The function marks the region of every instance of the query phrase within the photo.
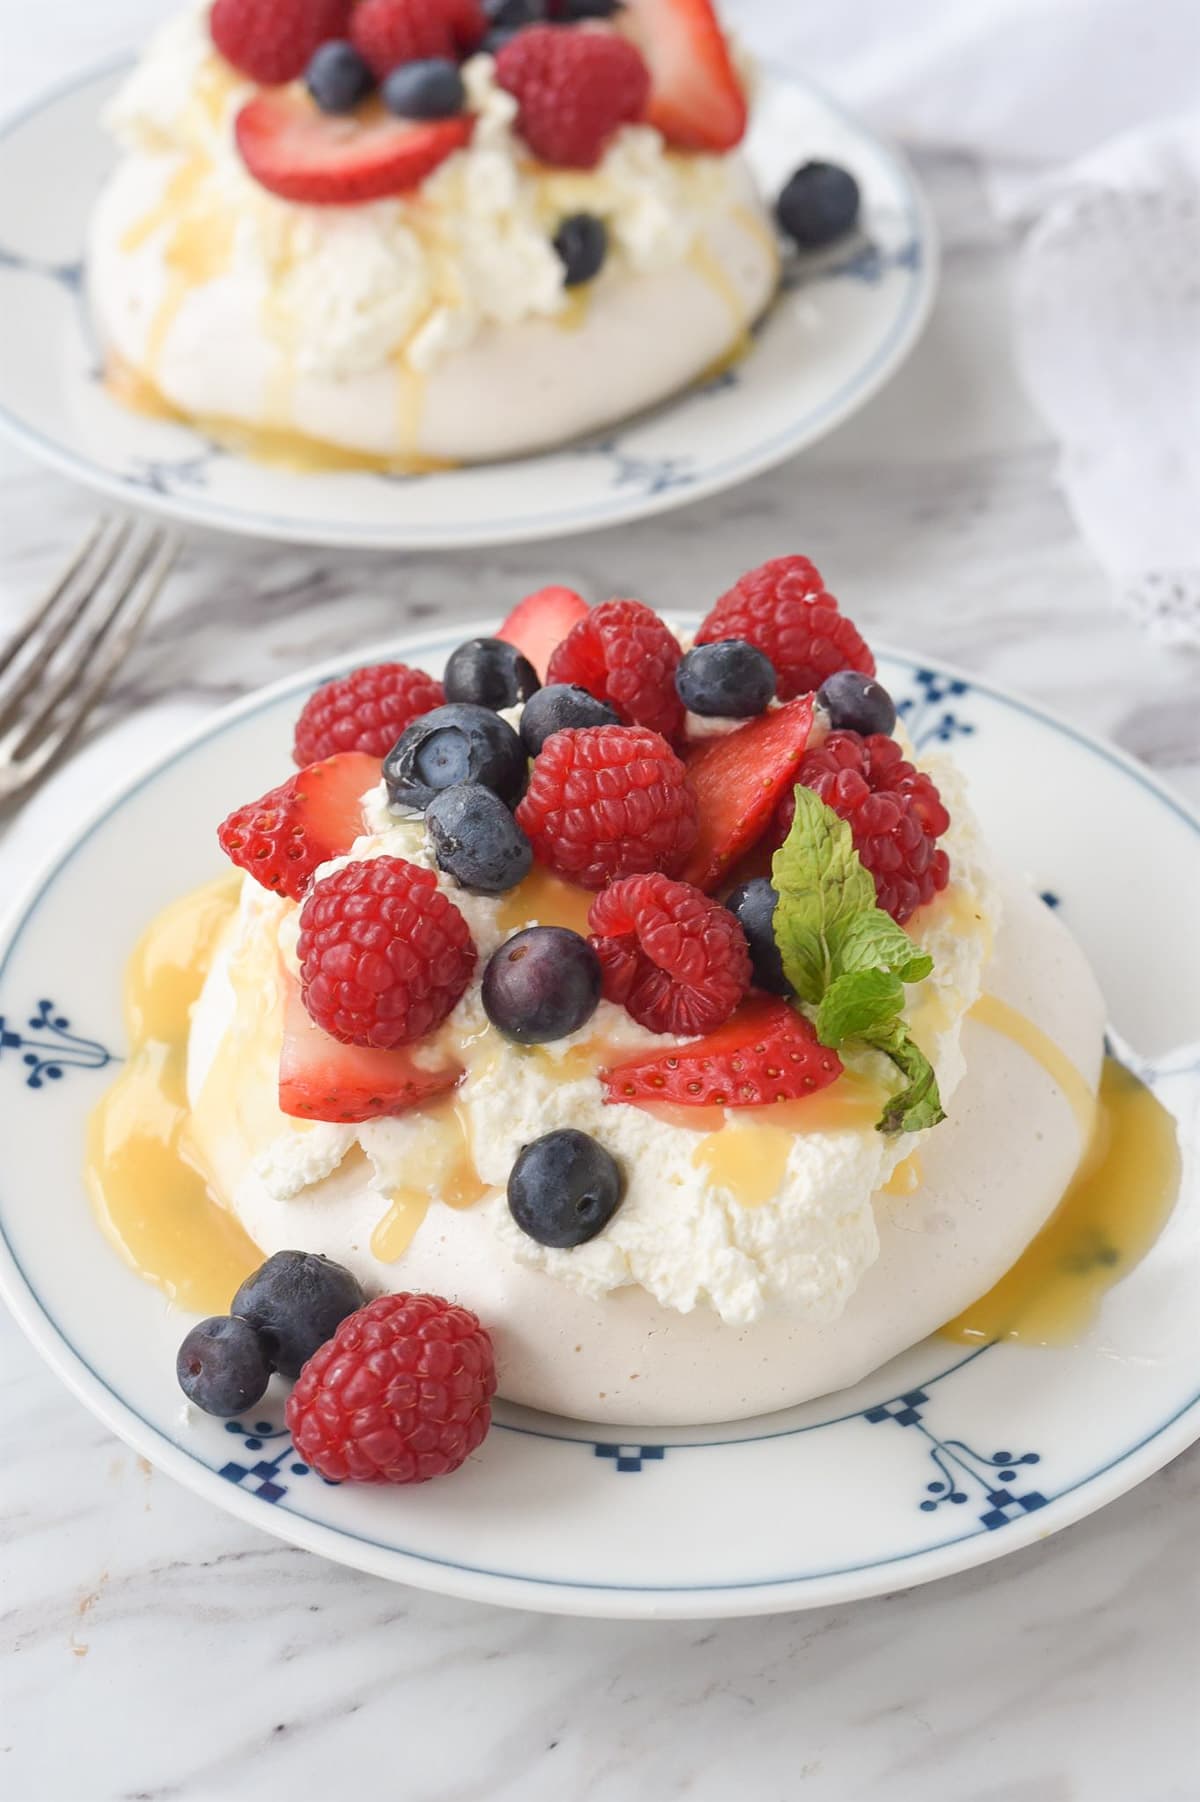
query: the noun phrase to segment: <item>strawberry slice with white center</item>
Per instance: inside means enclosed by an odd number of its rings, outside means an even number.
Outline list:
[[[587,604],[579,594],[565,586],[552,585],[529,595],[518,604],[497,631],[498,638],[517,647],[533,665],[540,678],[545,681],[552,653],[589,611]]]
[[[651,72],[652,90],[645,117],[675,147],[690,151],[726,152],[739,144],[747,128],[747,99],[727,41],[710,0],[626,0],[618,23],[640,50]]]
[[[469,114],[431,121],[410,121],[393,116],[376,103],[348,117],[321,113],[306,95],[294,89],[261,92],[238,113],[235,130],[238,149],[250,174],[265,188],[284,199],[315,205],[350,205],[405,193],[419,186],[447,157],[470,142],[475,118]]]
[[[376,1118],[393,1116],[426,1104],[454,1089],[464,1076],[463,1066],[451,1057],[438,1055],[427,1041],[389,1051],[340,1044],[312,1021],[302,1000],[299,986],[288,980],[279,1081],[279,1107],[284,1114],[298,1118],[352,1125]]]
[[[726,735],[707,739],[690,755],[687,766],[688,783],[698,800],[699,834],[682,872],[682,879],[710,893],[717,889],[741,858],[749,853],[766,832],[775,809],[796,780],[809,741],[813,719],[813,696],[806,695],[766,712]]]

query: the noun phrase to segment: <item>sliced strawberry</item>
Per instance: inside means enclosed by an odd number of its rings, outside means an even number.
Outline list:
[[[836,1052],[820,1044],[811,1023],[784,1001],[769,997],[754,997],[744,1003],[727,1023],[699,1040],[646,1056],[633,1058],[601,1073],[606,1103],[642,1106],[663,1102],[685,1106],[748,1107],[804,1098],[830,1085],[843,1071]]]
[[[704,741],[688,760],[688,779],[699,804],[699,836],[681,874],[682,879],[712,893],[732,868],[762,837],[782,796],[794,781],[810,737],[814,700],[808,694],[761,715],[731,733]]]
[[[294,1117],[338,1123],[357,1123],[379,1117],[395,1115],[427,1103],[457,1086],[465,1071],[454,1059],[432,1060],[428,1043],[391,1050],[361,1048],[337,1042],[310,1019],[297,985],[289,980],[285,1012],[279,1083],[280,1111]]]
[[[589,609],[580,594],[564,586],[552,585],[531,594],[519,603],[498,630],[497,637],[516,646],[532,663],[541,679],[545,680],[551,655],[579,621],[586,617]]]
[[[381,760],[360,752],[345,752],[311,765],[260,798],[235,810],[220,826],[217,839],[227,856],[267,889],[295,900],[301,899],[315,870],[329,859],[347,852],[364,830],[362,797],[381,780]]]
[[[645,117],[673,145],[683,150],[725,152],[737,145],[746,133],[748,102],[725,37],[710,0],[626,0],[619,18],[622,29],[634,40],[649,67],[653,86]]]
[[[416,188],[446,158],[469,141],[475,120],[469,113],[430,122],[399,119],[376,106],[349,116],[320,113],[308,96],[295,90],[263,91],[245,105],[237,116],[235,129],[238,148],[249,172],[264,188],[286,199],[318,205],[348,205],[399,194]]]

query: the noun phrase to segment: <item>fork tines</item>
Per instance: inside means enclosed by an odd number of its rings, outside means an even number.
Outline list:
[[[99,519],[50,592],[37,604],[0,653],[0,801],[8,800],[29,787],[74,737],[124,661],[177,553],[178,541],[172,534],[121,517]]]

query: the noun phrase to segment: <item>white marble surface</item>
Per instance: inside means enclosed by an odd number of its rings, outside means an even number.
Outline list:
[[[0,1795],[8,1802],[96,1802],[110,1798],[273,1798],[320,1802],[357,1784],[410,1801],[762,1802],[798,1796],[818,1802],[1185,1802],[1200,1795],[1200,1648],[1195,1523],[1200,1497],[1200,1452],[1184,1457],[1123,1501],[1045,1545],[960,1579],[841,1610],[713,1626],[592,1624],[489,1610],[390,1587],[278,1545],[206,1507],[123,1449],[56,1385],[5,1317],[0,1333]],[[1007,339],[1006,288],[1012,246],[987,214],[978,168],[948,155],[920,163],[947,239],[945,290],[914,361],[868,412],[805,458],[720,500],[614,534],[490,554],[380,559],[195,540],[143,645],[88,742],[0,838],[5,892],[105,788],[182,724],[234,694],[319,656],[428,618],[499,612],[528,587],[560,578],[593,595],[630,591],[662,605],[701,605],[749,564],[792,549],[810,552],[867,633],[956,660],[1110,735],[1200,804],[1199,664],[1152,648],[1116,613],[1055,492],[1053,450],[1016,386]],[[0,0],[1,105],[114,44],[159,8],[145,0],[46,0],[35,10]],[[0,626],[12,620],[92,515],[89,498],[0,446]]]

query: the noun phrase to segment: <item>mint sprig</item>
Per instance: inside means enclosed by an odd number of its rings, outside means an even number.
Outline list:
[[[905,1078],[905,1087],[888,1101],[877,1128],[884,1133],[917,1132],[944,1119],[934,1070],[913,1039],[904,1019],[905,984],[920,981],[931,973],[934,963],[876,903],[874,881],[857,855],[849,826],[811,790],[797,785],[795,818],[787,839],[774,856],[771,878],[780,898],[774,914],[774,932],[786,974],[800,1001],[814,1009],[817,1037],[832,1049],[854,1042],[879,1050],[892,1060]]]

